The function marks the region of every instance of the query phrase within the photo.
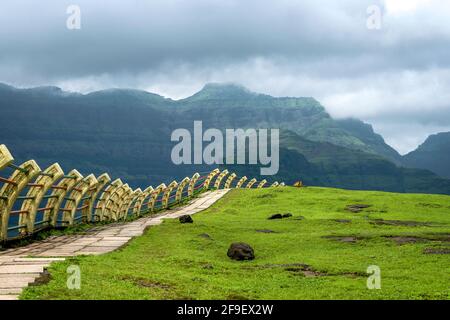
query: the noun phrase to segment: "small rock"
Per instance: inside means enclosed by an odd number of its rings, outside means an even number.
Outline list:
[[[239,260],[237,261],[246,260],[253,260],[255,257],[253,248],[249,245],[245,243],[234,243],[230,245],[230,246],[227,253],[227,256],[234,260]]]
[[[185,223],[193,223],[193,220],[191,216],[189,215],[182,215],[184,216],[180,216],[179,219],[180,223],[184,224]]]
[[[211,236],[210,235],[206,233],[201,233],[203,234],[199,234],[199,237],[201,237],[205,239],[212,240]]]
[[[282,214],[274,214],[267,219],[271,220],[276,219],[281,219],[283,218]]]
[[[286,213],[282,215],[282,218],[287,218],[292,217],[292,214],[290,213]]]
[[[208,270],[214,269],[214,268],[213,264],[209,263],[203,265],[203,269],[210,269]]]

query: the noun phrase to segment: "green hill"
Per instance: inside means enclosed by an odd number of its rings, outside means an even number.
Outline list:
[[[20,298],[27,299],[300,299],[449,299],[448,274],[448,262],[450,231],[449,196],[399,194],[379,192],[347,191],[338,189],[285,187],[247,190],[233,190],[210,208],[193,216],[194,224],[181,224],[176,220],[165,220],[163,224],[149,229],[143,236],[136,238],[120,250],[102,256],[78,257],[50,266],[51,281],[45,285],[28,287]],[[234,261],[227,258],[227,250],[232,242],[246,242],[254,248],[255,259],[251,261]],[[74,264],[80,267],[82,278],[81,290],[67,290],[67,267]],[[376,266],[380,269],[381,290],[367,288],[368,266]],[[291,213],[293,217],[276,220],[266,219],[274,213]],[[355,205],[366,208],[357,211]]]

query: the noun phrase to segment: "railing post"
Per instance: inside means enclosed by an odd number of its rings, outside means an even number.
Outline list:
[[[264,186],[265,184],[266,186],[267,180],[266,179],[262,180],[258,185],[257,188],[263,188]]]
[[[112,191],[107,201],[103,210],[103,219],[112,220],[116,221],[115,212],[116,214],[117,207],[121,201],[121,197],[128,187],[129,188],[128,184],[122,184]]]
[[[154,190],[152,186],[150,186],[147,188],[139,195],[138,196],[135,203],[134,202],[133,211],[133,215],[135,216],[139,216],[141,213],[143,204],[144,204],[145,199],[146,199],[152,195],[152,193]]]
[[[120,179],[116,179],[109,185],[108,185],[102,193],[98,201],[94,212],[94,216],[96,221],[103,221],[104,219],[104,210],[107,202],[113,192],[123,184],[123,183]]]
[[[195,189],[195,185],[199,178],[200,178],[200,174],[199,173],[195,173],[190,180],[188,188],[188,197],[192,197],[194,194]]]
[[[254,177],[246,186],[247,189],[253,188],[252,187],[257,181]]]
[[[22,203],[21,211],[26,211],[29,213],[25,220],[22,216],[19,222],[21,224],[27,223],[26,233],[30,234],[34,233],[36,220],[37,212],[42,201],[47,192],[51,187],[55,183],[65,174],[58,163],[55,163],[44,170],[43,174],[39,175],[36,179],[31,185],[27,194],[27,199]],[[50,224],[50,221],[47,220],[47,223]]]
[[[221,182],[225,176],[229,173],[229,171],[225,169],[225,170],[220,173],[215,182],[214,187],[215,189],[219,189],[220,187]]]
[[[204,190],[208,190],[210,185],[211,181],[214,177],[215,176],[220,173],[220,171],[219,169],[215,169],[209,173],[205,181],[203,188]]]
[[[8,228],[10,213],[18,196],[27,185],[41,170],[34,160],[29,160],[18,167],[21,169],[16,169],[8,179],[11,183],[5,183],[0,190],[0,196],[9,199],[6,201],[0,201],[0,240],[7,240],[8,236]],[[28,213],[20,213],[19,221],[26,221]]]
[[[241,188],[243,184],[247,181],[248,178],[245,176],[241,178],[236,185],[235,189],[236,188],[237,189]]]
[[[94,187],[97,183],[97,180],[93,174],[91,174],[81,180],[71,191],[67,193],[66,202],[63,209],[63,216],[62,221],[68,225],[68,226],[72,226],[74,224],[74,220],[79,204],[84,196],[88,193],[90,188]]]
[[[156,202],[158,197],[161,192],[167,188],[167,186],[163,183],[162,183],[152,192],[150,200],[148,204],[148,208],[149,212],[153,212],[154,211]]]
[[[179,201],[181,201],[183,192],[183,190],[188,183],[190,182],[190,178],[189,177],[185,177],[180,183],[177,188],[175,200],[178,202]]]
[[[107,173],[104,173],[97,178],[97,184],[91,187],[87,197],[81,202],[82,212],[83,219],[88,223],[93,220],[94,206],[96,200],[98,196],[102,190],[111,180],[111,179]]]
[[[119,218],[124,220],[128,217],[128,213],[130,209],[132,204],[141,193],[142,195],[142,190],[139,188],[133,191],[134,190],[132,190],[121,206],[121,207],[119,210]]]
[[[127,202],[133,192],[133,189],[127,184],[125,185],[124,186],[123,191],[118,201],[113,208],[113,212],[112,212],[114,220],[117,221],[122,219],[122,209],[124,205],[127,205]]]
[[[5,145],[1,144],[0,147],[0,170],[4,169],[7,166],[14,161],[14,159],[10,153],[8,149]]]
[[[237,176],[236,173],[232,173],[228,178],[225,183],[224,187],[225,189],[229,189],[233,181],[236,177]]]
[[[168,207],[170,195],[174,188],[176,188],[178,185],[177,181],[172,181],[169,185],[164,192],[162,200],[162,208],[166,209]]]
[[[61,179],[55,187],[55,185],[51,187],[53,190],[51,194],[51,198],[46,202],[45,208],[50,208],[44,212],[44,221],[50,221],[51,226],[55,227],[57,225],[57,221],[60,209],[66,195],[69,194],[73,187],[80,182],[83,177],[78,171],[74,169]]]

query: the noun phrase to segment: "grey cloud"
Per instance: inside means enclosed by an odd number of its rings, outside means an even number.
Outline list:
[[[376,123],[387,123],[378,129],[403,152],[411,146],[403,147],[394,125],[408,122],[413,134],[415,125],[419,133],[447,127],[449,117],[443,117],[450,109],[450,45],[449,2],[441,0],[429,0],[430,5],[420,7],[415,12],[385,13],[380,31],[371,31],[366,28],[366,10],[369,5],[378,4],[383,8],[385,0],[307,1],[293,0],[233,0],[223,1],[201,0],[101,0],[97,1],[81,0],[61,1],[41,0],[38,7],[32,0],[6,1],[0,3],[0,81],[19,86],[27,86],[49,84],[58,85],[70,90],[90,91],[110,87],[132,87],[149,90],[176,98],[184,97],[201,88],[205,82],[239,82],[253,90],[276,95],[313,96],[322,101],[331,114],[337,117],[355,116]],[[82,13],[82,29],[75,31],[66,30],[66,7],[71,4],[80,5]]]

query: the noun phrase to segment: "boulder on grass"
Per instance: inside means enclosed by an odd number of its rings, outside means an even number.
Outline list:
[[[270,220],[277,219],[281,219],[283,218],[282,214],[275,214],[271,215],[268,219]]]
[[[290,213],[286,213],[282,215],[282,218],[288,218],[294,216]]]
[[[253,248],[249,245],[245,243],[234,243],[230,245],[230,246],[227,253],[227,256],[234,260],[242,261],[243,260],[253,260],[255,257]]]
[[[180,217],[179,218],[180,223],[184,224],[185,223],[193,223],[193,220],[191,216],[189,215],[184,215]]]

